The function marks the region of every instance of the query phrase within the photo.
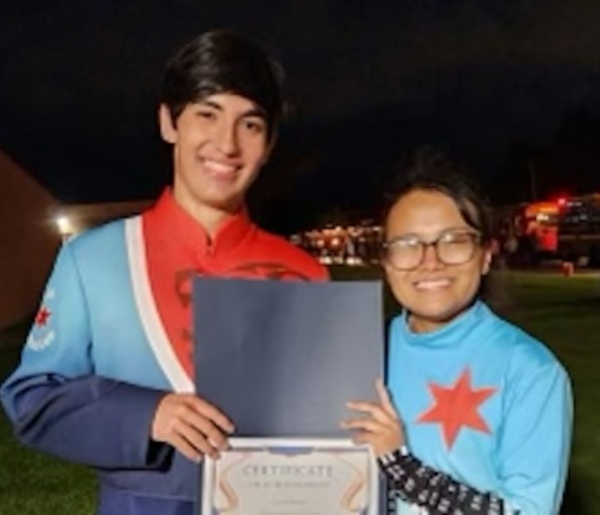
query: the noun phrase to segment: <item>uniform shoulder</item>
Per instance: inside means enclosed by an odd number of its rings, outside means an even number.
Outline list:
[[[494,315],[494,333],[497,344],[504,346],[509,346],[509,350],[512,363],[518,367],[523,366],[528,366],[549,367],[557,366],[561,367],[559,360],[546,344],[522,328],[510,321],[496,315]]]
[[[66,246],[68,247],[76,254],[101,251],[111,242],[120,239],[124,233],[127,220],[136,220],[140,218],[139,215],[126,218],[121,218],[113,220],[87,230],[74,236],[66,242]]]

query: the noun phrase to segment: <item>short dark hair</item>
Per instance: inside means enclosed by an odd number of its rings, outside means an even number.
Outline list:
[[[168,60],[164,73],[161,91],[161,101],[169,110],[174,124],[187,104],[199,101],[211,95],[221,93],[235,93],[252,101],[263,111],[268,127],[269,140],[275,134],[284,109],[283,79],[283,69],[279,63],[269,55],[265,49],[252,40],[235,32],[222,30],[213,30],[199,35],[180,46]]]
[[[429,151],[420,151],[416,153],[408,169],[401,170],[395,181],[395,186],[388,197],[388,204],[385,210],[384,222],[386,222],[391,208],[403,197],[415,190],[433,191],[441,193],[452,199],[465,222],[480,233],[482,244],[489,243],[492,237],[491,209],[479,186],[468,172],[466,166],[446,154]]]

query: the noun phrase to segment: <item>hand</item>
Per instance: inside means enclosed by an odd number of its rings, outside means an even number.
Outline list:
[[[354,430],[355,434],[353,439],[355,443],[365,443],[371,446],[377,457],[393,451],[405,444],[405,436],[401,421],[392,403],[388,393],[381,379],[377,379],[376,387],[380,403],[358,402],[350,402],[346,405],[353,410],[371,416],[346,420],[341,422],[341,427]]]
[[[224,450],[228,448],[226,433],[231,433],[234,429],[233,423],[220,411],[214,406],[205,400],[193,394],[171,393],[164,396],[158,405],[152,425],[151,438],[158,442],[164,442],[171,445],[189,459],[198,462],[202,459],[203,455],[207,455],[215,459],[219,457],[219,450]]]

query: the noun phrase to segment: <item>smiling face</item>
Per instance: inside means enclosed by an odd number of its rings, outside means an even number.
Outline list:
[[[467,309],[477,294],[481,281],[481,276],[488,272],[491,258],[491,254],[488,248],[481,245],[475,238],[475,248],[470,259],[461,264],[447,265],[437,257],[435,246],[430,245],[425,248],[422,262],[413,269],[407,270],[397,270],[392,264],[392,259],[384,258],[384,266],[391,289],[398,302],[408,310],[410,327],[416,332],[425,332],[435,330],[446,324]],[[431,242],[443,235],[446,241],[464,243],[464,239],[457,240],[452,236],[449,240],[447,234],[473,234],[475,229],[467,224],[453,199],[445,194],[432,190],[417,189],[409,192],[398,199],[390,211],[386,223],[386,241],[392,241],[401,238]]]
[[[268,156],[267,126],[261,110],[252,101],[234,94],[221,93],[210,95],[195,103],[187,104],[174,123],[169,110],[163,105],[160,109],[160,125],[163,139],[173,145],[173,159],[174,171],[173,194],[176,201],[195,218],[202,222],[207,216],[213,218],[237,212],[243,205],[246,193]]]

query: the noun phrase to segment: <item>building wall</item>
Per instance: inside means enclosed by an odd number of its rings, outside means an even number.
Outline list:
[[[60,236],[56,230],[54,219],[57,204],[52,195],[4,153],[0,150],[0,331],[32,315],[37,307],[40,295],[48,275],[60,242]]]
[[[148,200],[91,204],[61,204],[44,188],[4,153],[0,150],[0,331],[32,316],[37,309],[42,291],[49,275],[62,238],[71,236],[116,218],[137,214],[153,202]],[[67,222],[68,234],[61,235],[57,220],[62,217]]]

